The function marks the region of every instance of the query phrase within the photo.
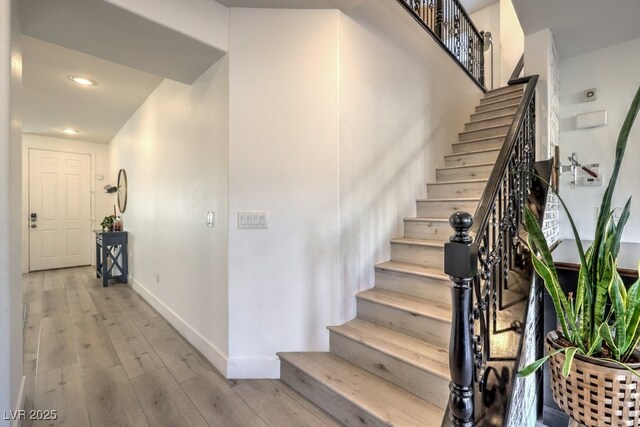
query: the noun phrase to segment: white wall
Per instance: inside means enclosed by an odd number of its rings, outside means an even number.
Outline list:
[[[123,217],[124,229],[129,232],[130,280],[135,289],[157,309],[199,350],[222,372],[226,372],[227,342],[227,250],[228,98],[228,62],[225,56],[189,86],[168,80],[163,81],[125,125],[111,142],[111,181],[115,183],[117,171],[124,167],[128,176],[128,204]],[[206,219],[208,210],[216,211],[216,228],[207,228]],[[157,272],[161,276],[158,284],[155,278]]]
[[[444,165],[443,155],[448,154],[482,94],[474,83],[396,2],[383,3],[365,2],[346,15],[340,15],[340,212],[341,234],[341,280],[342,284],[341,321],[355,317],[355,293],[374,285],[374,264],[390,258],[390,239],[403,235],[403,218],[416,215],[416,198],[426,197],[426,181],[435,180],[435,169]]]
[[[279,376],[277,351],[320,351],[329,349],[326,326],[347,321],[355,315],[355,292],[373,286],[373,264],[389,259],[389,239],[401,234],[403,216],[415,215],[416,198],[426,195],[426,181],[432,178],[481,95],[480,90],[398,4],[366,1],[345,15],[337,11],[231,9],[230,58],[230,170],[229,292],[230,322],[229,377]],[[269,212],[269,230],[238,230],[234,219],[238,210],[265,210]]]
[[[338,173],[338,12],[334,10],[232,9],[230,25],[230,54],[229,247],[229,377],[279,377],[279,363],[275,352],[298,350],[325,350],[329,347],[326,326],[337,322],[340,259]],[[237,228],[237,211],[265,210],[269,215],[269,229],[256,230]]]
[[[550,121],[551,115],[550,111],[551,99],[551,85],[553,73],[552,66],[554,47],[553,35],[549,29],[545,29],[525,37],[525,75],[539,75],[539,79],[536,87],[536,159],[541,160],[548,159],[552,155],[551,150],[552,141]]]
[[[500,17],[500,7],[501,3],[498,1],[469,15],[479,31],[491,32],[493,43],[493,70],[491,67],[491,60],[492,54],[491,50],[485,51],[485,75],[487,88],[491,88],[491,79],[493,76],[493,87],[497,88],[501,86],[501,50]]]
[[[22,335],[21,240],[20,232],[21,174],[20,150],[21,127],[19,99],[21,90],[22,64],[19,42],[20,34],[16,1],[2,1],[0,5],[0,326],[0,404],[0,410],[18,409],[22,405],[21,396],[24,383],[22,372]],[[0,421],[0,425],[9,425],[9,421],[2,417]]]
[[[600,163],[605,179],[603,187],[570,189],[568,172],[561,179],[561,195],[569,206],[583,239],[593,239],[596,220],[596,207],[599,206],[613,167],[617,137],[634,95],[640,85],[640,55],[640,38],[571,58],[560,62],[561,85],[560,90],[560,137],[561,159],[566,159],[573,151],[577,152],[581,163]],[[622,207],[629,196],[633,196],[631,215],[623,236],[623,241],[637,243],[640,239],[640,186],[640,169],[637,164],[640,154],[640,121],[636,120],[621,169],[612,206]],[[590,129],[575,130],[575,115],[599,110],[608,110],[608,125]],[[598,97],[597,101],[583,103],[579,101],[580,92],[592,88],[598,88]],[[573,238],[567,219],[561,215],[561,237]]]
[[[494,71],[493,82],[495,88],[505,86],[524,51],[524,35],[511,0],[500,0],[471,14],[471,18],[479,31],[491,31],[493,38],[493,47]],[[489,86],[491,75],[491,50],[485,52],[485,75]]]
[[[102,187],[107,184],[116,185],[115,181],[111,180],[112,172],[109,163],[110,150],[109,145],[62,138],[54,138],[31,134],[23,134],[22,141],[22,254],[22,272],[27,273],[29,266],[29,154],[29,149],[40,149],[91,155],[91,189],[93,193],[91,200],[91,215],[92,223],[91,230],[98,229],[104,216],[113,214],[113,206],[117,203],[115,194],[107,194]],[[88,243],[91,250],[91,263],[95,266],[95,244]],[[103,175],[104,179],[100,182],[96,176]],[[92,232],[90,237],[93,242],[95,237]]]
[[[500,0],[500,54],[501,58],[500,65],[500,85],[505,86],[508,82],[510,76],[521,57],[524,52],[524,34],[514,8],[511,0]]]

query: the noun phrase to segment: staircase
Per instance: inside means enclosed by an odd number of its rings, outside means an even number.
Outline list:
[[[449,339],[451,324],[451,309],[450,280],[443,272],[443,248],[452,231],[448,223],[449,216],[458,210],[474,213],[522,96],[524,85],[513,85],[487,92],[448,155],[444,159],[444,167],[436,170],[436,182],[427,183],[427,198],[417,200],[417,218],[404,218],[404,237],[391,240],[391,260],[375,265],[375,287],[357,294],[357,318],[339,326],[330,326],[330,353],[278,353],[281,360],[281,379],[338,420],[348,426],[440,426],[449,397]]]

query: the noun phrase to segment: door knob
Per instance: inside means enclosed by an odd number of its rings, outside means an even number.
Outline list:
[[[30,227],[33,228],[37,228],[37,225],[35,224],[31,224]]]

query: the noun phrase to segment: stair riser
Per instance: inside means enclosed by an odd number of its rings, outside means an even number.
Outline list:
[[[450,323],[414,314],[409,312],[362,299],[358,299],[357,306],[357,317],[380,325],[388,328],[425,341],[435,346],[442,348],[448,348],[450,331]]]
[[[510,125],[507,125],[488,129],[483,129],[459,134],[459,142],[465,142],[479,139],[484,138],[489,138],[504,135],[508,132]]]
[[[444,263],[443,258],[443,249],[440,247],[432,247],[406,244],[402,243],[391,243],[391,259],[394,261],[409,263],[435,268],[442,272]]]
[[[451,234],[452,234],[452,230],[448,222],[415,221],[409,220],[404,220],[404,237],[428,240],[443,241],[448,241]]]
[[[480,100],[480,105],[484,105],[496,102],[510,99],[523,96],[521,91],[519,92],[509,92],[502,94],[486,97]]]
[[[513,117],[514,116],[510,115],[505,117],[500,117],[489,119],[484,120],[479,122],[470,122],[465,125],[465,131],[469,131],[481,129],[488,127],[503,125],[509,125],[513,122]]]
[[[476,113],[480,113],[501,108],[506,107],[512,106],[519,103],[519,99],[509,99],[497,102],[483,105],[479,105],[475,108]]]
[[[486,93],[487,98],[488,97],[498,95],[506,93],[522,93],[523,89],[524,89],[524,85],[520,84],[521,85],[517,85],[507,86],[491,90]]]
[[[452,145],[452,152],[455,154],[460,154],[471,151],[477,151],[489,149],[501,148],[504,142],[505,136],[500,136],[500,137],[488,139],[482,141],[478,141],[465,143],[457,143]]]
[[[477,164],[486,163],[494,163],[498,157],[499,151],[491,151],[489,152],[485,152],[469,154],[463,154],[448,156],[445,157],[445,166],[449,167],[452,166],[460,166]]]
[[[322,384],[320,381],[288,363],[282,359],[281,364],[281,380],[295,390],[322,409],[343,423],[348,426],[361,426],[382,427],[387,425],[383,420],[377,419],[366,411],[351,402]]]
[[[375,274],[375,287],[412,296],[428,299],[450,305],[451,301],[449,282],[432,278],[413,275],[407,273],[376,269]]]
[[[430,201],[417,201],[417,215],[420,217],[439,217],[448,218],[452,214],[458,211],[465,211],[473,214],[477,208],[478,202],[476,201]]]
[[[450,169],[441,169],[436,171],[436,181],[449,181],[465,179],[488,179],[492,171],[494,164],[489,165],[477,166],[470,166],[462,168]]]
[[[495,111],[489,111],[481,113],[476,113],[471,115],[471,121],[474,122],[482,120],[494,118],[498,116],[508,115],[511,114],[515,114],[519,105],[513,105],[515,106],[506,107],[494,110]]]
[[[484,190],[486,182],[483,181],[479,182],[465,182],[441,184],[427,184],[427,194],[428,198],[433,198],[437,199],[446,198],[479,198]]]
[[[449,393],[448,380],[416,367],[375,349],[331,331],[330,338],[330,344],[331,352],[356,365],[402,388],[407,391],[444,409],[448,402]]]

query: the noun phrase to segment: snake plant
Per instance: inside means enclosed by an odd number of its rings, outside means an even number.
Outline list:
[[[550,353],[519,371],[518,375],[525,376],[534,372],[550,357],[561,352],[565,352],[565,361],[562,372],[565,377],[569,374],[572,362],[576,353],[592,357],[612,360],[626,368],[633,351],[640,343],[640,278],[627,290],[617,270],[617,261],[623,229],[629,217],[631,197],[626,203],[617,224],[614,220],[611,204],[620,168],[632,127],[640,107],[640,87],[630,107],[617,141],[615,161],[611,177],[603,197],[596,225],[594,241],[585,252],[573,219],[563,200],[559,198],[562,206],[568,217],[576,242],[580,259],[580,267],[575,295],[563,293],[549,248],[537,220],[529,207],[525,206],[525,223],[528,233],[528,243],[534,268],[543,281],[552,300],[564,340],[572,344]]]

